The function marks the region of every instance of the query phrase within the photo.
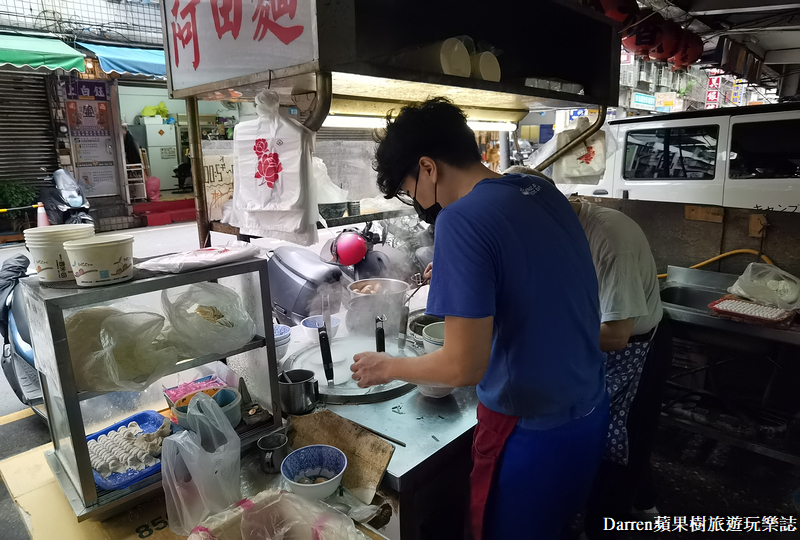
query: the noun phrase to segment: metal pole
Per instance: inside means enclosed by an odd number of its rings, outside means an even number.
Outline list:
[[[605,122],[607,110],[607,106],[600,106],[598,117],[594,124],[572,141],[535,167],[535,170],[542,172],[559,159],[597,132]]]
[[[316,96],[313,110],[304,123],[307,128],[313,131],[318,131],[327,117],[332,103],[332,75],[328,72],[316,72]]]
[[[211,243],[210,238],[209,220],[205,189],[203,159],[199,124],[198,101],[196,97],[188,97],[185,99],[186,105],[192,177],[194,189],[199,243],[200,248],[210,247]]]

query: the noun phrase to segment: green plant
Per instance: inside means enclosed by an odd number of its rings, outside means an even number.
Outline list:
[[[0,182],[0,208],[9,208],[31,206],[36,202],[38,192],[36,188],[30,186],[20,182],[8,181]],[[8,218],[14,220],[23,215],[23,211],[13,211],[3,214]]]

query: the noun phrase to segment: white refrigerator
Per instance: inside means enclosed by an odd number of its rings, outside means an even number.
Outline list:
[[[161,191],[175,189],[177,181],[174,177],[174,169],[178,164],[178,160],[175,129],[175,125],[167,124],[145,124],[147,140],[146,144],[151,171],[151,175],[161,179]]]

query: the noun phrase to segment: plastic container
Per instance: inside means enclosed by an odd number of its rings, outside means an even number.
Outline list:
[[[281,474],[287,482],[292,492],[307,499],[323,499],[334,493],[340,485],[343,474],[347,466],[347,458],[341,450],[332,446],[324,445],[310,445],[296,450],[289,454],[284,460],[281,466]],[[322,476],[330,479],[318,484],[301,484],[296,481],[302,477],[309,477],[312,476]]]
[[[94,234],[94,226],[90,224],[72,224],[70,225],[56,225],[45,227],[28,229],[24,231],[26,246],[31,253],[39,281],[44,283],[53,282],[72,281],[74,277],[73,270],[63,244],[66,241],[91,238]]]
[[[426,353],[430,354],[442,348],[444,344],[444,332],[445,322],[437,322],[425,326],[422,331],[423,335],[423,345]],[[452,392],[453,387],[445,386],[436,386],[418,385],[419,392],[424,396],[432,398],[444,398]]]
[[[241,422],[241,404],[242,399],[239,391],[233,388],[223,388],[212,397],[217,403],[228,420],[234,428]],[[190,429],[187,419],[188,405],[180,407],[172,407],[172,414],[177,420],[178,425],[186,429]]]
[[[78,286],[91,287],[131,280],[133,276],[133,236],[127,235],[110,235],[80,240],[75,240],[64,242],[64,247],[71,263]]]
[[[109,477],[104,478],[94,470],[92,470],[96,485],[104,490],[116,490],[125,488],[161,470],[161,461],[140,471],[130,469],[124,473],[112,473]],[[86,441],[95,440],[100,436],[127,425],[134,420],[145,433],[153,433],[161,427],[165,417],[153,410],[147,410],[136,414],[86,437]],[[181,430],[172,424],[172,434]]]

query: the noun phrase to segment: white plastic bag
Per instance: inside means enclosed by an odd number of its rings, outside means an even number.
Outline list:
[[[322,502],[303,498],[293,493],[275,490],[265,490],[203,521],[200,527],[190,536],[188,540],[276,540],[299,539],[336,540],[359,540],[367,538],[357,530],[351,519],[335,511]]]
[[[728,290],[732,294],[744,297],[754,301],[788,310],[800,309],[800,279],[788,273],[773,265],[761,263],[750,263],[744,272]]]
[[[313,174],[317,189],[317,203],[338,203],[347,201],[348,192],[335,185],[328,175],[327,167],[321,158],[313,157]]]
[[[187,418],[191,431],[184,431],[166,438],[162,447],[162,481],[166,499],[167,513],[171,531],[179,535],[186,536],[207,517],[218,513],[240,500],[240,463],[241,441],[217,403],[206,394],[198,392],[188,405]]]
[[[162,291],[162,307],[170,326],[166,336],[178,348],[178,352],[187,357],[197,356],[215,353],[224,354],[243,347],[255,336],[255,323],[245,309],[241,299],[235,291],[227,287],[214,283],[201,282],[192,285],[172,302],[167,290]]]
[[[142,390],[166,374],[179,361],[176,349],[159,340],[166,319],[159,314],[139,311],[127,313],[111,307],[94,307],[81,310],[65,319],[66,332],[78,390],[93,391]]]
[[[278,95],[271,91],[265,91],[256,96],[258,119],[238,124],[234,131],[234,189],[233,204],[223,208],[222,222],[239,228],[241,234],[279,239],[306,246],[314,244],[318,241],[316,225],[318,216],[316,183],[313,178],[312,161],[314,142],[314,133],[295,121],[281,117],[278,111]]]
[[[212,247],[167,255],[150,259],[136,265],[137,268],[154,272],[179,273],[241,261],[258,256],[262,251],[256,246],[247,242],[235,241],[228,245],[220,247]]]

